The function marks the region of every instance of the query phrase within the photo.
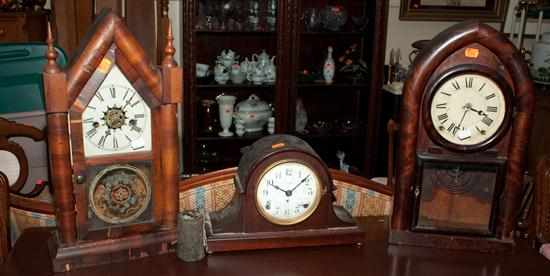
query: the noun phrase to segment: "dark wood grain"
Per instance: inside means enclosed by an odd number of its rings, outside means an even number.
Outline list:
[[[536,240],[541,243],[546,243],[550,242],[550,208],[548,208],[550,201],[550,157],[546,156],[540,159],[537,168],[535,187],[535,206]]]
[[[524,166],[527,140],[532,122],[532,111],[534,102],[533,85],[528,73],[527,67],[520,54],[511,43],[502,34],[488,26],[475,21],[468,21],[456,25],[440,33],[427,45],[417,57],[413,65],[413,73],[405,84],[401,115],[399,155],[392,225],[392,230],[399,232],[407,232],[411,224],[413,189],[418,176],[417,165],[417,154],[435,149],[442,159],[449,160],[459,157],[463,154],[442,148],[431,140],[425,130],[421,114],[426,112],[422,107],[423,95],[439,74],[459,64],[476,63],[492,68],[494,74],[500,75],[514,92],[514,116],[510,126],[498,143],[486,149],[470,155],[469,158],[475,159],[487,154],[507,159],[504,189],[501,196],[502,201],[499,207],[499,216],[496,220],[497,226],[496,239],[504,243],[513,243],[513,234],[515,214],[518,205]],[[479,54],[474,61],[463,54],[467,47],[478,49]],[[449,245],[453,238],[449,235]],[[444,246],[443,242],[438,246]]]
[[[439,249],[388,245],[386,241],[388,219],[371,218],[359,220],[365,232],[365,241],[362,247],[350,246],[335,246],[270,250],[262,250],[213,254],[201,261],[188,263],[179,260],[175,253],[171,253],[140,260],[81,269],[56,275],[86,276],[101,275],[119,276],[126,275],[157,275],[161,276],[176,275],[237,276],[266,276],[289,275],[305,276],[320,275],[417,276],[436,275],[447,276],[470,275],[492,275],[505,276],[528,275],[546,275],[550,268],[550,263],[535,250],[524,246],[518,246],[513,253],[501,254],[488,254]],[[36,276],[54,275],[51,265],[47,260],[48,252],[46,241],[50,235],[49,231],[33,229],[24,233],[15,246],[5,265],[0,267],[1,275]]]
[[[56,58],[57,54],[53,47],[53,39],[51,29],[48,32],[48,50],[46,54],[47,64],[44,69],[43,77],[44,81],[45,96],[47,120],[48,129],[47,133],[50,165],[50,179],[54,186],[56,191],[54,195],[57,225],[60,230],[60,238],[63,243],[71,244],[76,242],[76,215],[74,203],[72,180],[72,171],[69,157],[70,157],[68,121],[67,110],[68,112],[68,95],[66,78],[66,74],[60,70],[56,62]]]
[[[48,138],[56,205],[55,215],[58,220],[58,236],[50,240],[51,256],[55,271],[65,271],[76,268],[135,259],[168,252],[169,243],[175,239],[176,215],[178,210],[179,154],[179,142],[177,130],[177,105],[181,103],[181,70],[173,60],[174,51],[172,32],[166,31],[165,62],[161,68],[155,67],[148,59],[144,49],[119,16],[112,12],[104,11],[97,17],[94,25],[70,66],[64,72],[56,65],[51,32],[48,40],[49,48],[47,55],[48,63],[44,70],[48,124]],[[85,108],[110,71],[116,65],[151,109],[152,125],[161,127],[152,128],[152,149],[146,152],[90,157],[84,156],[82,118]],[[96,218],[89,209],[89,186],[99,172],[119,164],[129,164],[139,169],[151,183],[151,204],[146,206],[147,210],[133,221],[113,226]]]
[[[5,174],[0,171],[0,266],[7,257],[9,251],[11,247],[10,233],[9,211],[9,183],[7,178]]]

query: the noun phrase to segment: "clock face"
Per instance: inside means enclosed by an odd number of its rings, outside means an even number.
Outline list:
[[[503,126],[508,108],[506,104],[505,94],[496,82],[486,76],[474,73],[463,73],[454,75],[443,82],[435,91],[429,107],[431,122],[435,130],[443,139],[452,144],[462,146],[473,146],[483,144],[496,136]]]
[[[147,151],[151,151],[151,113],[150,109],[139,94],[132,86],[116,66],[114,66],[92,98],[85,109],[82,115],[82,123],[84,146],[84,152],[86,157],[101,155]]]
[[[290,160],[276,163],[265,171],[260,178],[256,193],[256,203],[258,210],[262,216],[272,223],[280,225],[289,225],[296,224],[308,218],[315,210],[319,204],[322,191],[321,184],[317,175],[311,168],[299,162]]]

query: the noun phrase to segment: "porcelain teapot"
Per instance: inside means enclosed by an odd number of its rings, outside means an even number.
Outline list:
[[[230,49],[226,49],[228,50],[222,50],[220,54],[217,58],[217,63],[221,64],[228,68],[233,64],[237,62],[237,60],[239,57],[235,52]]]
[[[266,50],[261,50],[263,51],[259,54],[253,54],[252,56],[252,60],[257,62],[257,65],[263,68],[263,67],[267,66],[270,62],[274,62],[274,60],[275,56],[271,57],[267,54]]]
[[[237,104],[235,110],[234,116],[236,120],[239,120],[244,126],[246,132],[253,132],[262,131],[263,127],[271,116],[272,112],[271,108],[266,102],[262,101],[259,97],[252,93],[249,98]]]

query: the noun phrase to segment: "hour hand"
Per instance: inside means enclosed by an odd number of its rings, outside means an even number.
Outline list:
[[[270,182],[268,182],[268,185],[270,185],[276,189],[286,193],[286,190],[284,190],[278,186],[274,184],[273,184]]]

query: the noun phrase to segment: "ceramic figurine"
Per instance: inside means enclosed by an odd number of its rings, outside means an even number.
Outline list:
[[[323,76],[326,84],[332,84],[335,72],[335,64],[334,60],[332,56],[333,48],[329,45],[328,50],[327,57],[324,63],[323,70]]]
[[[220,124],[223,130],[217,134],[220,136],[225,137],[233,136],[233,133],[229,129],[232,123],[234,110],[234,105],[237,97],[230,95],[226,95],[222,94],[218,96],[217,95],[216,99],[218,103],[219,109]]]
[[[275,132],[275,117],[272,117],[268,118],[268,124],[267,129],[269,134],[274,134]]]
[[[254,30],[258,30],[259,22],[259,2],[257,1],[250,1],[249,3],[248,16],[248,22],[251,30],[256,31]]]
[[[296,99],[296,113],[295,128],[296,132],[301,133],[307,133],[306,127],[308,119],[306,110],[304,106],[303,102],[301,98]]]
[[[277,4],[277,0],[269,0],[267,7],[267,15],[266,22],[267,20],[268,29],[271,31],[275,31],[276,27],[276,18]]]

